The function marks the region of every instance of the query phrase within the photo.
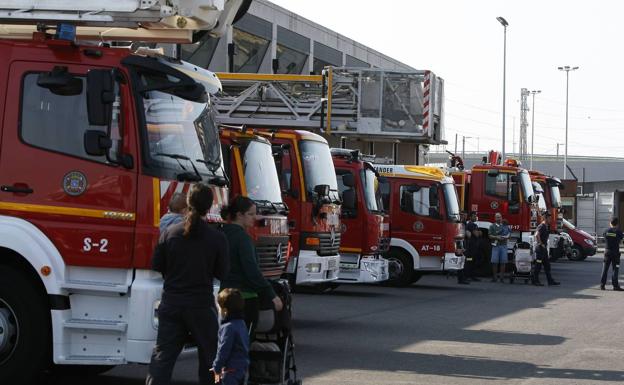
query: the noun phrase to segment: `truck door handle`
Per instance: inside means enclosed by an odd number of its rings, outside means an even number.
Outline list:
[[[23,194],[30,194],[34,192],[34,190],[26,185],[17,186],[15,185],[11,186],[4,185],[0,186],[0,191],[5,192]]]

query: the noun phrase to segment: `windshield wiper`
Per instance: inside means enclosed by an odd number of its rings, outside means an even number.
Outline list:
[[[206,168],[212,173],[214,177],[208,180],[208,183],[213,184],[214,184],[220,187],[229,186],[230,182],[225,172],[220,164],[219,167],[222,171],[224,175],[218,175],[216,174],[216,170],[214,170],[210,167]],[[212,163],[202,159],[196,159],[196,161],[204,164],[208,166],[212,165]]]
[[[180,181],[186,181],[197,182],[202,181],[201,175],[192,160],[187,156],[180,154],[157,153],[154,155],[168,157],[175,160],[179,165],[185,172],[176,174],[176,178]],[[194,173],[186,172],[187,170],[182,164],[179,160],[184,160],[188,161],[191,165],[193,169]]]
[[[255,199],[254,200],[257,204],[261,204],[263,207],[267,207],[273,210],[274,213],[278,213],[279,211],[275,205],[274,203],[269,200],[265,200]]]

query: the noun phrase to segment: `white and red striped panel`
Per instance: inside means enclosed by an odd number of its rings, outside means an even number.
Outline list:
[[[167,211],[169,202],[174,194],[177,192],[187,194],[191,186],[191,183],[174,181],[164,181],[160,180],[160,200],[161,218]],[[207,215],[208,222],[221,222],[223,221],[220,214],[221,208],[227,205],[229,192],[227,187],[221,187],[210,185],[213,195],[213,204],[210,211]]]
[[[429,133],[430,125],[430,102],[431,80],[431,75],[430,71],[426,71],[425,73],[423,85],[423,133],[426,137]]]

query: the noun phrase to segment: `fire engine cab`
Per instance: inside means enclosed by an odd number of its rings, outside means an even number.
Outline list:
[[[386,165],[376,164],[375,168],[385,179],[380,182],[384,207],[389,211],[391,219],[390,228],[390,250],[384,255],[389,261],[389,285],[404,286],[420,279],[423,274],[428,272],[455,271],[463,268],[464,261],[463,252],[464,229],[460,221],[459,205],[453,180],[437,167],[398,165]]]
[[[0,384],[32,383],[39,372],[53,364],[105,367],[132,362],[148,363],[155,340],[158,322],[155,313],[162,291],[162,277],[150,270],[152,250],[159,237],[159,221],[171,195],[189,183],[201,181],[212,186],[216,200],[210,215],[215,219],[228,194],[216,125],[212,118],[209,94],[220,90],[220,83],[214,74],[190,64],[160,56],[143,56],[124,48],[109,48],[104,41],[187,41],[196,27],[217,33],[235,19],[243,1],[117,1],[105,3],[83,0],[79,1],[12,1],[13,9],[0,5],[1,32],[0,49],[0,260]]]
[[[494,222],[495,213],[501,213],[504,219],[508,221],[511,229],[511,235],[507,250],[511,254],[517,252],[517,245],[522,246],[523,252],[529,252],[524,248],[533,243],[533,233],[537,227],[539,210],[538,203],[529,174],[518,161],[511,159],[502,162],[497,152],[491,151],[483,164],[474,165],[470,170],[456,170],[451,172],[456,184],[460,200],[460,207],[467,211],[475,211],[479,219],[477,223],[486,236],[490,225]],[[489,266],[481,266],[484,273],[489,271]]]
[[[364,157],[357,151],[333,147],[331,151],[335,168],[339,193],[342,203],[340,261],[339,282],[350,283],[359,283],[382,282],[388,279],[388,261],[380,256],[389,249],[389,217],[385,215],[382,203],[378,175],[372,164],[360,158]]]

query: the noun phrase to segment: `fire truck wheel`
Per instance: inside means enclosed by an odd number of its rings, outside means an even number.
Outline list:
[[[585,259],[586,258],[584,254],[582,249],[578,245],[574,245],[574,246],[571,251],[571,252],[568,256],[569,259],[573,261],[581,261]]]
[[[412,283],[413,267],[412,258],[404,252],[396,249],[392,249],[384,256],[388,260],[389,278],[386,282],[387,286],[404,287]]]
[[[45,369],[49,368],[51,339],[50,332],[50,311],[43,296],[37,290],[36,286],[22,273],[18,270],[9,266],[0,265],[0,384],[30,384],[35,383]]]

